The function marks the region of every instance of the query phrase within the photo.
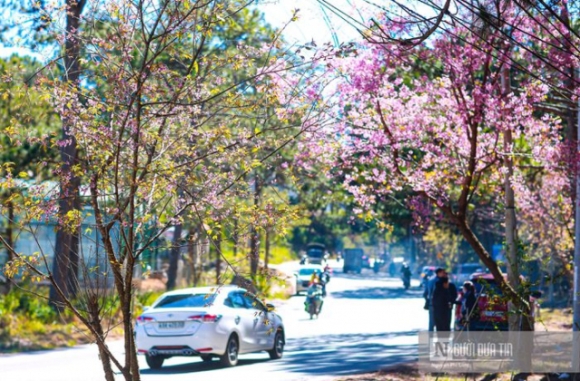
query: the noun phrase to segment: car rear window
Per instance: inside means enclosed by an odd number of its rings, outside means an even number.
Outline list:
[[[308,249],[307,254],[307,256],[317,258],[322,258],[324,255],[324,251],[320,249],[310,248],[312,249]]]
[[[164,297],[159,303],[155,305],[155,308],[176,308],[199,307],[206,307],[212,305],[215,300],[216,296],[215,294],[175,294]]]
[[[479,265],[462,265],[460,269],[460,272],[463,273],[469,273],[469,274],[482,271],[483,270],[481,266]]]
[[[494,280],[479,279],[474,282],[474,286],[477,294],[483,293],[489,295],[496,295],[498,296],[502,294],[501,290],[497,284]]]

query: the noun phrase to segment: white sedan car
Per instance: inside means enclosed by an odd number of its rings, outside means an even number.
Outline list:
[[[296,279],[296,294],[297,294],[308,289],[312,276],[314,272],[322,273],[325,269],[320,265],[302,265],[298,271],[295,275]]]
[[[211,361],[213,357],[218,357],[224,366],[236,366],[239,354],[263,351],[267,351],[272,359],[282,358],[285,341],[285,333],[281,317],[273,312],[273,306],[266,305],[255,296],[243,289],[236,286],[215,287],[191,288],[178,290],[165,293],[148,309],[138,318],[135,328],[136,342],[139,354],[144,354],[149,368],[156,369],[161,367],[165,359],[175,356],[200,356],[203,361]]]

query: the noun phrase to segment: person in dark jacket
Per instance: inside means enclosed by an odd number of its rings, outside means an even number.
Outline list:
[[[460,304],[460,301],[458,301],[458,293],[457,288],[453,282],[449,282],[448,291],[449,312],[450,314],[450,326],[453,321],[454,311],[455,309],[455,305]]]
[[[450,330],[451,316],[449,298],[449,278],[445,276],[438,278],[435,283],[431,300],[435,330],[445,336],[449,334]]]
[[[435,323],[433,312],[433,305],[432,300],[436,284],[441,278],[447,275],[443,268],[437,268],[433,277],[432,277],[425,283],[425,287],[423,296],[425,300],[425,307],[429,312],[429,331],[432,332],[434,331]]]
[[[473,283],[467,280],[463,285],[463,296],[461,300],[461,312],[462,320],[466,326],[468,330],[472,330],[473,324],[477,319],[475,311],[477,300],[475,294],[475,289]]]

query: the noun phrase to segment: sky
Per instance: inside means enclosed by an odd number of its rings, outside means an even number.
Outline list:
[[[265,14],[265,20],[273,26],[279,28],[286,26],[283,36],[286,41],[291,44],[303,44],[314,40],[318,46],[328,41],[334,44],[359,40],[361,36],[352,25],[342,20],[332,12],[320,5],[320,1],[326,1],[333,6],[351,16],[356,20],[366,24],[363,14],[370,15],[373,11],[376,12],[377,8],[367,6],[368,1],[362,0],[257,0],[258,8]],[[5,57],[14,53],[31,55],[42,60],[41,55],[21,48],[8,48],[0,46],[0,57]],[[298,9],[298,21],[290,22],[294,9]],[[391,1],[376,1],[383,5],[389,5]],[[407,5],[412,5],[413,1],[406,0]]]
[[[258,0],[258,8],[264,12],[266,21],[275,27],[281,28],[287,25],[283,35],[286,41],[291,44],[302,44],[313,40],[318,44],[333,42],[333,35],[330,24],[334,30],[335,41],[346,42],[361,38],[353,27],[341,20],[331,12],[326,11],[326,15],[317,0]],[[0,46],[0,57],[7,57],[14,53],[22,55],[30,55],[42,60],[41,55],[26,49],[15,47],[6,47]],[[342,10],[352,13],[352,4],[362,3],[362,0],[328,0],[334,5]],[[289,23],[294,9],[299,9],[297,21]],[[360,16],[356,16],[360,21]]]
[[[285,40],[292,44],[309,42],[313,40],[319,45],[326,42],[341,43],[360,39],[360,35],[353,26],[342,20],[332,12],[321,6],[317,0],[264,0],[258,7],[264,12],[266,21],[275,27],[282,27],[287,25],[284,34]],[[362,7],[363,0],[328,0],[332,5],[349,14],[359,21],[363,21],[360,15],[354,10],[353,5]],[[294,9],[298,9],[298,21],[288,23]]]

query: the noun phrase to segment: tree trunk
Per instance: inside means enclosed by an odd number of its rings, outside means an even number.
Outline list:
[[[79,257],[78,253],[79,233],[79,226],[65,228],[61,226],[57,232],[54,255],[52,275],[56,284],[63,292],[65,297],[75,297],[77,289],[76,285]],[[60,151],[61,157],[59,207],[58,215],[61,220],[70,212],[81,209],[79,193],[80,179],[74,175],[72,169],[78,161],[77,143],[72,133],[73,125],[71,120],[65,116],[62,120],[63,125],[62,134],[62,140],[70,143],[61,146]],[[65,74],[65,79],[69,82],[71,87],[79,88],[80,66],[80,43],[78,38],[80,22],[80,17],[84,3],[73,0],[66,0],[67,9],[65,39],[65,54],[64,58]],[[59,311],[63,309],[62,300],[52,285],[49,295],[49,303]]]
[[[194,247],[195,241],[194,236],[195,232],[193,227],[189,228],[187,241],[188,267],[189,268],[188,273],[187,282],[188,286],[194,284],[195,272],[195,254]]]
[[[180,256],[181,248],[181,238],[183,225],[181,223],[175,226],[173,240],[170,255],[170,262],[168,272],[167,290],[173,290],[176,286],[178,264]]]
[[[133,321],[134,321],[132,313],[133,308],[133,269],[135,264],[135,260],[131,254],[128,254],[123,282],[122,289],[117,288],[117,292],[121,301],[121,310],[124,335],[125,364],[122,373],[126,381],[140,381],[140,375],[135,344],[133,330],[134,332]]]
[[[236,209],[234,209],[233,226],[232,241],[233,239],[233,257],[237,257],[238,252],[239,232],[239,222],[237,217],[235,213],[236,213]]]
[[[222,256],[222,230],[221,225],[218,229],[217,234],[217,238],[215,242],[216,260],[216,285],[219,285],[221,280],[221,276]]]
[[[252,280],[255,280],[258,271],[259,263],[259,249],[260,245],[259,238],[259,232],[257,226],[257,221],[254,221],[251,226],[250,257],[250,273]],[[255,212],[257,213],[258,208],[260,203],[260,193],[261,191],[259,178],[257,172],[255,172],[254,179],[254,196],[253,194]]]
[[[101,340],[97,340],[96,342],[99,352],[99,357],[101,361],[105,375],[105,381],[115,381],[115,377],[113,371],[110,358],[104,343],[105,337],[101,321],[99,305],[99,300],[96,295],[90,295],[87,302],[87,307],[89,315],[90,323],[94,330]]]
[[[8,218],[6,230],[5,235],[5,239],[8,247],[6,249],[8,256],[8,261],[15,259],[12,249],[14,249],[14,239],[13,241],[14,235],[13,231],[14,221],[14,205],[12,201],[7,201],[8,214]],[[12,282],[9,278],[8,280],[1,290],[6,293],[10,292],[12,286]],[[2,274],[2,270],[0,267],[0,274]]]
[[[497,264],[490,254],[481,243],[464,218],[462,218],[455,216],[454,221],[465,240],[475,252],[483,263],[489,270],[498,284],[503,290],[507,298],[514,301],[518,296],[512,288],[507,284],[506,284],[502,274]]]
[[[271,243],[270,241],[271,237],[271,232],[270,228],[266,228],[265,235],[265,248],[264,265],[266,269],[268,269],[270,253],[270,249]]]
[[[515,195],[513,189],[511,180],[513,176],[513,157],[512,146],[513,144],[511,126],[504,126],[505,129],[503,133],[504,141],[504,165],[506,168],[504,181],[505,203],[505,224],[506,254],[508,273],[508,281],[512,288],[517,291],[521,290],[520,271],[519,272],[520,259],[518,254],[517,231],[515,205]],[[517,304],[510,301],[510,305],[509,322],[509,327],[510,331],[519,331],[522,314],[519,312],[520,308]],[[511,92],[509,66],[506,62],[502,70],[501,82],[502,84],[502,97],[507,98]]]

